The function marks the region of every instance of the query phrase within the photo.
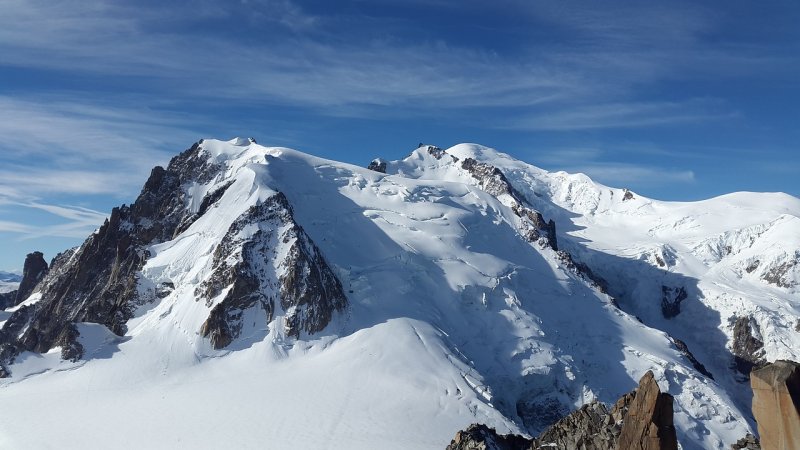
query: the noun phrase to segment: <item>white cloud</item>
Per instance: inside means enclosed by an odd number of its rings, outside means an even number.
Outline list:
[[[538,153],[538,161],[554,170],[561,170],[572,173],[584,173],[596,181],[615,187],[636,185],[649,187],[669,185],[675,183],[692,183],[696,181],[694,170],[657,167],[646,164],[614,161],[610,161],[612,154],[619,158],[619,153],[646,153],[663,157],[678,154],[666,150],[649,146],[645,144],[629,144],[621,149],[617,148],[606,150],[595,147],[572,147],[560,148]]]
[[[23,99],[0,95],[0,162],[0,197],[17,201],[30,201],[42,195],[69,194],[109,194],[124,197],[134,195],[154,164],[164,164],[175,151],[198,139],[201,133],[190,131],[191,125],[166,113],[93,104],[79,98],[58,97]]]
[[[0,220],[0,232],[23,233],[27,233],[31,231],[31,226],[11,221]]]

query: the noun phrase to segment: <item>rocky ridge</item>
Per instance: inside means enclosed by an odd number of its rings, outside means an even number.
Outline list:
[[[677,440],[673,423],[672,395],[661,393],[652,372],[648,371],[641,379],[637,388],[619,399],[609,411],[603,403],[595,401],[585,405],[558,421],[532,440],[516,435],[500,435],[495,430],[475,423],[463,431],[459,431],[446,450],[481,450],[485,449],[532,450],[550,448],[565,450],[677,450]]]
[[[38,297],[14,311],[0,329],[0,376],[9,374],[8,366],[21,351],[43,353],[60,346],[62,358],[75,361],[84,354],[75,323],[95,323],[103,325],[120,337],[127,332],[127,323],[137,308],[167,294],[175,286],[165,283],[150,292],[139,288],[139,273],[150,256],[149,247],[176,238],[209,210],[224,194],[230,183],[224,180],[223,167],[204,151],[200,141],[171,160],[167,168],[155,167],[134,204],[114,208],[106,222],[79,247],[56,256],[48,269],[40,252],[31,253],[26,260],[24,276],[14,302],[19,303],[36,290]],[[199,333],[210,339],[214,348],[226,347],[237,335],[242,311],[258,303],[266,312],[264,321],[272,320],[275,298],[286,312],[286,333],[293,336],[320,331],[329,322],[333,313],[343,308],[346,301],[339,282],[327,266],[319,251],[292,218],[290,206],[282,194],[278,194],[254,208],[232,225],[226,240],[218,248],[215,275],[196,293],[208,303],[212,297],[226,290],[226,297],[214,307]],[[250,224],[277,218],[286,229],[279,241],[289,246],[288,252],[279,265],[283,271],[277,280],[267,280],[254,270],[269,249],[261,237],[269,233],[262,230],[250,239],[237,240],[235,233]],[[191,189],[204,185],[215,185],[215,179],[221,183],[204,195],[196,211],[189,207]],[[241,261],[231,265],[226,259],[235,253]]]
[[[346,299],[339,281],[323,259],[319,250],[293,218],[291,207],[283,194],[278,193],[265,201],[252,207],[232,224],[214,254],[214,273],[197,290],[196,297],[205,299],[207,306],[211,306],[213,300],[225,290],[224,298],[215,305],[200,331],[202,336],[209,337],[214,348],[224,348],[239,336],[244,311],[257,305],[263,310],[265,324],[271,323],[278,307],[282,308],[284,319],[284,330],[287,336],[299,337],[301,332],[312,334],[321,331],[330,321],[334,312],[342,310],[346,305]],[[244,228],[256,226],[259,230],[249,235],[242,236]],[[290,245],[282,258],[278,253],[281,244]]]

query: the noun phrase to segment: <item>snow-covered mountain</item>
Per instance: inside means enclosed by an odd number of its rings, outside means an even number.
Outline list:
[[[592,398],[609,403],[631,389],[646,370],[652,370],[662,389],[675,397],[675,425],[684,449],[722,449],[751,430],[748,400],[738,368],[779,357],[798,360],[798,270],[800,200],[780,194],[736,194],[693,204],[659,202],[597,184],[582,175],[547,172],[478,145],[464,144],[445,150],[423,145],[402,161],[375,160],[369,170],[239,138],[229,141],[203,140],[173,159],[167,169],[155,168],[134,205],[120,207],[82,246],[57,256],[30,296],[0,315],[0,403],[0,447],[45,447],[49,443],[78,448],[109,442],[120,448],[444,448],[454,433],[472,422],[484,422],[503,432],[534,433]]]

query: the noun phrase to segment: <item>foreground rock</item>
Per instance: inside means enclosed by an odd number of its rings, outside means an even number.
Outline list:
[[[482,424],[472,424],[465,430],[457,432],[453,441],[448,445],[447,450],[526,450],[532,447],[531,441],[521,436],[512,434],[506,435],[500,435],[494,429]]]
[[[634,397],[626,395],[618,402],[619,406],[615,405],[611,412],[600,402],[594,401],[581,407],[581,408],[554,424],[533,441],[531,448],[596,449],[613,449],[621,429],[613,417],[622,412],[626,397],[630,400]]]
[[[756,437],[751,434],[747,434],[744,438],[740,439],[735,443],[731,445],[731,450],[761,450],[761,447],[759,441]]]
[[[633,400],[627,414],[623,420],[623,426],[616,448],[632,450],[653,450],[657,449],[668,450],[677,450],[677,440],[673,420],[673,397],[665,393],[661,393],[652,372],[648,371],[640,381],[636,396]]]
[[[502,450],[552,448],[563,450],[677,450],[677,440],[673,422],[673,398],[670,394],[661,393],[652,372],[648,371],[640,381],[639,386],[633,391],[621,397],[609,411],[602,403],[594,401],[565,417],[550,427],[537,437],[531,440],[517,435],[499,435],[495,430],[475,423],[463,431],[459,431],[446,450],[469,450],[498,449]]]
[[[754,371],[750,375],[752,389],[754,394],[752,408],[757,423],[761,446],[765,450],[779,450],[800,449],[800,363],[780,360]]]

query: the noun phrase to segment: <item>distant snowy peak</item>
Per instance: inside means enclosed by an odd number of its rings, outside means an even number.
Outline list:
[[[387,173],[418,179],[441,179],[487,185],[480,177],[470,180],[463,167],[463,161],[472,160],[495,169],[517,198],[548,220],[554,220],[558,247],[568,251],[576,262],[602,278],[610,293],[619,299],[624,309],[689,344],[717,373],[726,372],[735,364],[745,375],[749,368],[738,363],[743,358],[756,363],[781,357],[797,359],[800,338],[800,307],[796,298],[800,284],[800,199],[781,193],[761,193],[739,192],[697,202],[669,202],[650,199],[626,189],[611,188],[595,182],[585,175],[546,171],[489,148],[474,144],[460,144],[445,150],[425,144],[403,160],[385,163]],[[721,330],[724,347],[708,353],[708,328]],[[698,315],[709,316],[706,310],[713,311],[711,321],[697,320]]]
[[[63,358],[74,360],[83,356],[85,350],[79,339],[78,322],[99,323],[118,335],[124,335],[142,307],[159,300],[174,301],[177,294],[186,293],[185,302],[203,301],[205,307],[181,325],[208,340],[214,349],[224,348],[240,336],[247,320],[262,316],[249,326],[264,329],[277,317],[283,321],[281,332],[293,337],[321,331],[347,303],[340,284],[309,237],[294,220],[286,196],[267,187],[256,164],[265,164],[270,153],[281,153],[255,145],[252,139],[235,139],[227,143],[218,141],[200,142],[171,160],[168,168],[155,167],[134,204],[114,208],[109,219],[76,250],[58,256],[40,284],[38,279],[22,297],[38,292],[37,308],[25,306],[12,313],[0,332],[0,363],[8,364],[24,351],[46,352],[59,346]]]

